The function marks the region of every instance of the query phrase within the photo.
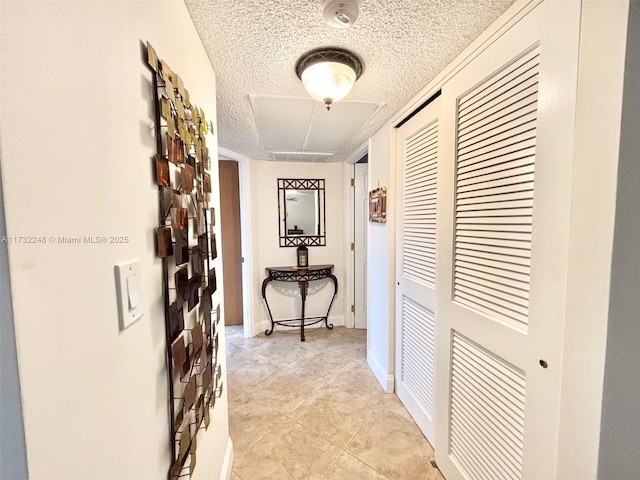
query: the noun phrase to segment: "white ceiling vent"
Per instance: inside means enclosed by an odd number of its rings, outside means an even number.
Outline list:
[[[278,152],[272,151],[271,154],[272,160],[277,161],[300,162],[312,162],[321,163],[329,161],[334,154],[325,152]]]

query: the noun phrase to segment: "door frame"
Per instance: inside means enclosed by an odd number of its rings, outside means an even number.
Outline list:
[[[351,190],[351,194],[353,198],[353,230],[354,228],[353,240],[355,247],[352,258],[354,272],[353,293],[353,303],[356,311],[352,314],[353,320],[353,327],[357,329],[356,321],[359,305],[364,310],[364,329],[368,329],[368,271],[366,272],[363,284],[360,288],[363,290],[364,302],[364,306],[358,304],[357,286],[356,277],[356,251],[363,246],[358,245],[358,238],[356,238],[356,226],[358,222],[364,220],[365,224],[364,230],[362,236],[366,245],[368,237],[368,222],[367,213],[360,213],[365,215],[364,219],[357,214],[355,209],[360,209],[361,205],[356,204],[358,189],[364,189],[365,199],[368,199],[368,162],[359,165],[366,165],[366,173],[365,177],[367,180],[367,185],[359,185],[356,172],[357,161],[355,164],[351,165],[353,178],[355,179],[355,185]],[[367,262],[366,252],[364,261]]]
[[[344,311],[345,325],[346,328],[355,328],[355,315],[351,310],[351,305],[355,305],[355,270],[354,266],[355,258],[355,252],[351,250],[350,244],[355,241],[355,221],[354,210],[355,206],[354,189],[351,185],[351,180],[354,179],[354,164],[366,154],[368,153],[368,139],[346,159],[344,163],[344,196],[345,200],[344,204],[345,232],[345,289],[343,290],[345,297]],[[367,317],[367,345],[368,343],[369,320]]]
[[[261,328],[256,332],[256,324],[255,319],[257,318],[254,314],[252,281],[253,263],[253,251],[251,198],[250,179],[250,158],[244,155],[222,147],[218,147],[218,158],[224,160],[234,161],[238,163],[239,194],[240,204],[241,247],[243,260],[242,265],[243,322],[243,333],[246,338],[253,337],[262,330]]]

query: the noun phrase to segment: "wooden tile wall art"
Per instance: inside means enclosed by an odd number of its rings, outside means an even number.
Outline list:
[[[159,58],[151,45],[147,42],[147,62],[153,75],[157,152],[151,157],[155,170],[159,193],[159,224],[155,234],[158,255],[162,260],[163,267],[170,417],[170,437],[172,460],[168,474],[169,480],[191,477],[196,467],[197,435],[199,430],[210,426],[210,412],[223,390],[221,379],[221,367],[218,363],[218,323],[220,319],[220,306],[213,310],[212,295],[217,289],[215,271],[212,262],[217,256],[216,238],[211,227],[215,225],[215,211],[209,204],[213,187],[210,174],[210,158],[207,146],[207,135],[213,132],[213,125],[206,120],[205,112],[191,102],[189,93],[179,75],[172,71],[167,63]]]

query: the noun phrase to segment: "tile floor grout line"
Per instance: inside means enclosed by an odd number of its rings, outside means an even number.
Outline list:
[[[295,419],[290,417],[288,418],[302,427],[320,437],[324,440],[328,442],[341,450],[346,451],[345,448],[347,447],[342,447],[338,445],[331,440],[325,437],[325,436],[309,427],[301,423]]]
[[[339,472],[351,472],[351,478],[359,477],[355,472],[359,469],[370,469],[380,475],[380,479],[393,480],[395,478],[384,474],[354,453],[347,450],[354,447],[354,441],[360,435],[366,442],[372,426],[378,424],[372,420],[377,412],[385,412],[405,418],[395,411],[395,404],[386,402],[373,391],[372,384],[379,386],[373,377],[371,382],[363,369],[369,365],[361,352],[365,340],[364,335],[353,335],[351,331],[338,328],[330,335],[318,335],[319,345],[309,345],[310,349],[299,349],[295,352],[287,351],[287,337],[279,337],[285,340],[277,343],[278,348],[270,350],[263,338],[259,338],[254,342],[249,342],[238,345],[239,359],[238,368],[234,377],[242,384],[260,379],[255,385],[238,387],[234,390],[261,405],[252,415],[248,410],[249,418],[240,414],[244,406],[238,407],[234,431],[255,442],[243,452],[249,461],[255,460],[244,474],[254,475],[250,473],[257,467],[266,466],[270,469],[274,468],[272,476],[266,475],[271,479],[279,479],[290,478],[283,468],[282,461],[266,459],[256,463],[255,455],[260,453],[261,445],[266,446],[265,439],[287,420],[302,428],[299,432],[304,436],[313,435],[318,441],[322,440],[328,447],[332,447],[337,457],[333,460],[323,457],[330,462],[327,471],[323,461],[323,468],[315,469],[316,478],[328,479],[340,460],[351,458],[346,464],[340,464]],[[311,402],[313,398],[327,394],[332,390],[341,391],[370,402],[351,406],[360,411],[365,406],[372,409],[350,437],[344,448],[315,430],[302,423],[310,414],[311,424],[330,435],[332,430],[323,427],[324,410],[314,411],[313,407],[317,402]],[[270,420],[259,421],[259,414],[264,406],[277,413],[279,420],[257,439],[248,433],[253,429],[243,426],[242,418],[256,419],[261,426],[269,426]],[[386,461],[394,462],[390,459],[380,463],[376,456],[370,456],[370,448],[359,444],[361,454],[380,467],[402,476],[404,469],[396,471],[397,465],[388,470]],[[260,358],[269,361],[270,367],[251,369],[251,353],[257,346],[260,351]],[[281,397],[280,403],[285,406],[287,398],[295,399],[301,393],[300,401],[286,408],[286,413],[271,405]],[[265,383],[280,372],[285,372],[282,376],[284,383],[273,382],[270,391],[265,391]],[[341,435],[350,431],[352,427],[357,425],[354,420],[347,429],[340,427],[335,438],[342,439]],[[316,379],[317,383],[310,382],[306,377],[303,385],[294,379],[296,374]],[[363,378],[362,388],[354,390],[351,383],[359,377]],[[255,470],[256,478],[265,478],[266,470]],[[340,404],[350,405],[353,403],[340,395]],[[286,362],[274,361],[277,359],[290,358],[289,354],[295,354],[295,358]],[[297,389],[294,396],[287,395],[289,388]],[[271,373],[262,379],[259,374],[266,370]],[[267,402],[258,396],[263,394],[272,399]],[[295,419],[296,411],[303,415],[300,421]],[[311,408],[300,410],[307,402],[311,403]],[[347,409],[339,415],[351,415]],[[300,458],[301,466],[306,464],[304,458]],[[383,448],[377,444],[376,449]],[[369,390],[371,395],[365,395]],[[274,436],[274,442],[279,440]],[[252,408],[248,403],[247,408]],[[233,471],[241,479],[237,472]]]
[[[333,468],[337,463],[338,461],[342,456],[342,455],[346,453],[345,450],[342,450],[333,463],[328,467],[327,471],[321,480],[325,480],[327,477],[331,472]]]
[[[350,456],[364,464],[383,477],[388,480],[395,480],[391,477],[390,477],[377,469],[365,461],[361,459],[354,454],[350,452],[346,451],[346,448],[344,452],[344,453]]]
[[[263,435],[256,441],[249,446],[249,447],[245,450],[248,451],[252,449],[265,438],[277,428],[281,425],[282,422],[280,422],[271,428],[270,428],[268,432]]]
[[[350,452],[347,450],[349,446],[355,438],[360,431],[366,424],[373,415],[378,408],[383,408],[388,410],[385,406],[378,404],[372,411],[367,418],[356,434],[354,435],[345,449],[346,453],[352,456],[372,469],[381,475],[389,480],[399,480],[392,478],[380,471],[376,468],[368,463],[365,459],[360,458],[355,452]]]
[[[375,407],[369,414],[362,424],[354,434],[346,445],[345,450],[346,451],[349,446],[353,441],[359,432],[362,430],[373,414],[375,410]]]

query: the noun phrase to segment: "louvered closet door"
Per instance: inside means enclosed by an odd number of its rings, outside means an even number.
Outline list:
[[[397,273],[396,318],[396,392],[429,441],[434,444],[434,382],[436,303],[436,286],[437,220],[436,216],[438,172],[438,127],[439,98],[399,128],[397,134],[398,186]]]
[[[442,87],[440,182],[445,186],[439,204],[438,298],[436,396],[436,461],[448,480],[553,480],[556,473],[563,326],[570,209],[569,200],[575,101],[579,12],[578,2],[544,2],[523,18]]]

